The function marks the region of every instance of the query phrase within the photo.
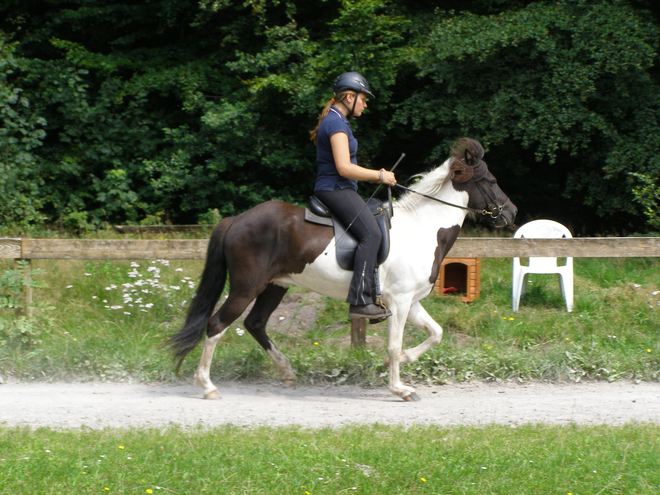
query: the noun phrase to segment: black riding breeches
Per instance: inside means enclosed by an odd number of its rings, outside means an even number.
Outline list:
[[[373,304],[374,276],[378,253],[382,239],[382,234],[379,226],[371,210],[366,206],[365,202],[356,191],[350,188],[342,189],[336,188],[332,191],[315,191],[315,195],[339,218],[358,241],[358,245],[355,256],[354,272],[346,301],[350,304],[357,305]]]

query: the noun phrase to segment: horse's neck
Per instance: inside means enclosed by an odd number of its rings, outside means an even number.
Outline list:
[[[420,200],[415,204],[413,208],[394,208],[393,226],[400,220],[402,224],[414,222],[421,224],[425,230],[427,229],[435,233],[442,228],[449,228],[457,225],[461,227],[466,215],[466,210],[426,198],[420,197]],[[467,194],[454,189],[451,181],[446,181],[441,188],[438,194],[434,195],[438,199],[459,206],[467,207]]]

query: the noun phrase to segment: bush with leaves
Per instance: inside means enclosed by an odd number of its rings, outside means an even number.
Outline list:
[[[342,0],[338,2],[211,0],[156,0],[146,3],[111,0],[44,1],[38,10],[28,2],[11,0],[0,6],[0,29],[12,33],[21,70],[6,77],[31,103],[30,115],[46,118],[44,145],[26,150],[36,159],[32,180],[20,180],[20,188],[37,187],[28,195],[36,212],[69,229],[82,230],[120,222],[137,223],[164,213],[165,221],[196,224],[208,210],[231,216],[270,198],[303,203],[311,193],[316,169],[315,150],[307,134],[330,95],[331,82],[340,72],[356,70],[365,74],[377,96],[363,117],[351,123],[360,143],[358,162],[366,166],[389,168],[404,151],[409,156],[397,170],[402,180],[445,158],[449,143],[465,134],[483,141],[493,171],[525,217],[547,216],[594,231],[593,220],[616,229],[643,229],[645,217],[635,198],[636,173],[656,177],[660,171],[660,90],[657,73],[659,8],[649,0],[559,0],[553,3],[524,0],[470,0],[442,4],[404,0]]]
[[[30,100],[23,93],[22,89],[11,84],[10,77],[19,70],[19,65],[14,56],[16,43],[10,43],[5,35],[0,30],[0,226],[9,224],[24,228],[34,223],[41,223],[44,218],[40,211],[43,203],[40,188],[43,184],[37,173],[38,157],[35,153],[35,149],[42,145],[45,134],[44,127],[46,123],[32,108]]]
[[[27,261],[20,261],[14,269],[5,271],[0,277],[0,345],[12,348],[32,348],[38,345],[44,332],[48,331],[52,325],[47,316],[47,311],[34,316],[30,314],[32,309],[26,303],[24,296],[26,289],[44,288],[47,284],[33,278],[44,274],[44,270],[30,270],[29,266]]]
[[[492,15],[452,14],[440,16],[428,26],[427,35],[416,38],[412,58],[424,83],[418,91],[400,104],[395,121],[418,130],[431,130],[441,137],[454,130],[479,137],[487,148],[507,147],[514,150],[530,150],[536,160],[509,171],[520,176],[521,192],[541,199],[555,207],[571,195],[580,199],[580,203],[607,217],[616,213],[641,214],[633,199],[633,182],[628,174],[635,171],[658,177],[660,169],[660,87],[651,74],[657,57],[659,30],[652,17],[624,1],[587,2],[576,0],[560,0],[552,3],[538,2]],[[545,199],[546,183],[530,187],[535,177],[543,177],[541,168],[557,169],[556,173],[564,182],[562,190]],[[433,154],[439,158],[444,152],[443,144]],[[515,153],[508,153],[512,162],[516,163]]]

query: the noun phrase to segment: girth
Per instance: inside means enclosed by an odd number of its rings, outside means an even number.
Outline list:
[[[354,267],[355,252],[359,243],[350,231],[346,231],[346,226],[316,197],[312,195],[308,208],[305,208],[305,220],[309,222],[334,227],[337,261],[341,268],[352,271]],[[367,206],[374,215],[382,234],[382,240],[377,259],[377,265],[382,264],[388,258],[390,247],[390,217],[381,200],[373,198],[367,201]]]

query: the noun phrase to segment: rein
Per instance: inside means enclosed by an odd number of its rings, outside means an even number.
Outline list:
[[[434,201],[442,203],[446,205],[465,210],[485,216],[489,216],[493,219],[497,219],[501,214],[506,203],[502,205],[498,205],[493,202],[491,204],[492,206],[490,211],[485,209],[480,210],[451,203],[423,193],[416,191],[415,190],[397,183],[395,186]],[[477,180],[476,183],[482,194],[489,199],[491,199]]]

